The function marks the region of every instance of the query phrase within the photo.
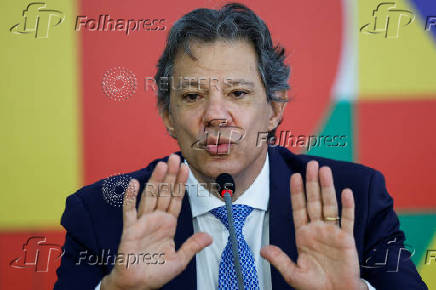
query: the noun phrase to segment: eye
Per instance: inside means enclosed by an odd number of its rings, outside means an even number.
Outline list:
[[[185,94],[182,96],[183,100],[187,101],[188,102],[194,102],[198,100],[201,96],[199,94],[195,93],[187,93],[189,94]]]
[[[231,94],[232,95],[236,98],[238,99],[243,98],[246,94],[247,96],[248,92],[241,90],[234,90],[236,91],[232,91]]]

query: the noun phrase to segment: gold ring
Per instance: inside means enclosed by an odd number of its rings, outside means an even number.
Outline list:
[[[327,221],[336,221],[340,220],[340,217],[325,217],[324,220]]]

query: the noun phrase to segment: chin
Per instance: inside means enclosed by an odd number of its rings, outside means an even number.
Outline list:
[[[236,160],[209,160],[206,162],[201,164],[200,168],[206,175],[215,178],[220,174],[223,173],[228,173],[232,175],[234,175],[238,173],[242,170],[241,166],[241,162],[237,162]]]

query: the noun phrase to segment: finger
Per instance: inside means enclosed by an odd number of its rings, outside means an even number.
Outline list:
[[[307,209],[310,220],[313,221],[320,220],[322,216],[322,206],[321,202],[320,189],[318,179],[318,168],[319,166],[317,161],[311,161],[307,163],[306,178],[306,183],[307,205]]]
[[[136,201],[139,189],[139,182],[135,179],[131,179],[124,195],[123,202],[123,225],[124,227],[128,227],[132,225],[137,221]]]
[[[342,213],[341,224],[341,228],[352,235],[353,234],[354,220],[354,213],[355,207],[353,193],[351,189],[344,189],[342,192],[341,198],[342,202]]]
[[[295,231],[302,226],[307,224],[306,198],[304,192],[303,181],[300,173],[296,173],[291,176],[290,181],[291,196],[292,210],[295,228]]]
[[[322,195],[324,222],[332,224],[340,224],[335,220],[327,220],[326,218],[338,218],[338,207],[336,197],[336,193],[333,181],[332,170],[328,167],[322,167],[319,171],[319,176]]]
[[[169,205],[172,197],[176,179],[180,166],[180,157],[175,154],[171,154],[168,160],[168,168],[167,172],[163,181],[160,185],[158,192],[157,207],[158,210],[167,211]]]
[[[212,237],[206,233],[202,232],[198,232],[185,241],[177,252],[178,259],[180,263],[181,269],[182,271],[191,260],[195,254],[199,252],[204,248],[208,246],[212,243]]]
[[[189,170],[187,165],[183,163],[181,166],[177,176],[176,181],[175,190],[168,209],[168,212],[173,215],[177,218],[180,212],[182,201],[185,194],[185,187],[187,179],[189,174]]]
[[[167,170],[167,164],[164,162],[158,162],[158,163],[153,171],[151,176],[144,188],[141,197],[141,199],[138,211],[138,216],[141,216],[154,210],[157,204],[158,186],[162,181],[164,177]]]
[[[294,284],[296,273],[297,275],[297,267],[295,263],[278,247],[269,245],[262,248],[260,252],[261,256],[265,259],[269,261],[269,263],[273,265],[281,274],[287,283],[291,285]]]

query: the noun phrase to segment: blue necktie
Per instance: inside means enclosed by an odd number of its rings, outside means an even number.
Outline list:
[[[238,243],[238,250],[244,281],[244,289],[259,289],[259,285],[255,265],[255,261],[252,252],[244,238],[242,231],[246,217],[254,210],[250,206],[237,204],[236,205],[232,205],[236,236]],[[219,267],[219,281],[218,288],[221,289],[231,290],[238,289],[238,285],[234,262],[231,247],[230,236],[221,256],[221,261]],[[227,216],[227,211],[225,206],[212,209],[210,212],[223,223],[228,230],[229,228]]]

